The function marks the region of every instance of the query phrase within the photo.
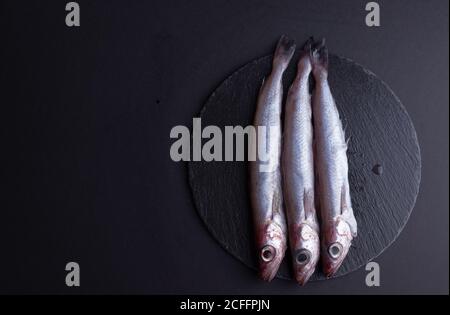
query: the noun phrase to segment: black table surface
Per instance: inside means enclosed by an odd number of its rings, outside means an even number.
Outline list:
[[[1,131],[0,258],[0,293],[122,293],[229,294],[448,293],[449,266],[448,139],[449,130],[448,55],[448,1],[378,1],[381,9],[381,27],[370,28],[365,25],[365,1],[78,1],[81,8],[81,27],[70,28],[65,25],[65,1],[9,1],[0,2],[0,125]],[[401,100],[413,121],[421,147],[422,179],[416,206],[404,230],[395,243],[376,259],[381,269],[381,287],[366,287],[364,268],[343,277],[298,287],[294,282],[278,279],[268,284],[257,279],[253,271],[226,253],[209,234],[195,211],[188,183],[186,163],[174,163],[169,156],[171,128],[177,125],[190,126],[209,95],[227,76],[252,59],[271,53],[274,41],[283,33],[300,41],[309,36],[325,37],[333,52],[347,57],[363,65],[387,83]],[[65,264],[70,261],[79,262],[81,269],[81,287],[71,288],[65,286]]]
[[[368,70],[348,59],[328,54],[328,80],[348,142],[347,152],[348,164],[348,175],[352,208],[357,224],[357,234],[343,263],[334,276],[338,277],[363,267],[378,257],[398,236],[411,214],[419,189],[421,169],[420,150],[413,125],[398,98],[381,80]],[[192,161],[188,163],[189,181],[196,209],[211,234],[225,250],[248,266],[257,269],[258,263],[258,250],[255,246],[255,227],[252,223],[248,163],[236,161],[232,162],[214,161]],[[250,62],[227,78],[211,95],[200,113],[202,126],[212,125],[219,127],[223,135],[226,126],[249,126],[253,124],[261,83],[270,71],[274,56],[269,55]],[[283,95],[287,96],[289,87],[296,75],[297,63],[293,60],[283,74]],[[277,277],[292,278],[292,257],[289,249],[278,270]],[[311,276],[310,281],[326,279],[318,263],[315,275]],[[287,114],[286,102],[280,117],[283,122]],[[377,174],[374,169],[378,164],[384,170]],[[298,51],[291,59],[298,60]],[[317,205],[320,220],[320,200]]]

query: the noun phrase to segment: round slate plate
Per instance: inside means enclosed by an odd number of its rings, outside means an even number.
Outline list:
[[[389,88],[372,73],[348,59],[330,55],[329,81],[349,142],[348,156],[349,160],[349,177],[353,207],[358,225],[358,234],[347,257],[335,276],[342,276],[357,269],[376,257],[394,241],[406,223],[414,205],[419,187],[421,171],[420,152],[414,127],[407,113],[399,100]],[[189,180],[197,210],[213,237],[232,255],[248,266],[257,269],[249,199],[247,166],[247,162],[202,162],[189,162]],[[266,56],[245,65],[225,80],[211,95],[200,114],[202,126],[213,125],[220,126],[224,135],[224,126],[246,126],[252,124],[258,92],[264,77],[270,72],[272,56]],[[297,59],[295,55],[284,77],[284,96],[295,75]],[[283,278],[291,278],[290,256],[288,252],[280,268],[277,276]],[[311,281],[325,278],[318,268]]]

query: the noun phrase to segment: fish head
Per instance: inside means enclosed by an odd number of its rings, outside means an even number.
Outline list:
[[[270,222],[260,234],[258,241],[258,256],[260,277],[266,281],[271,281],[275,276],[284,257],[286,249],[286,239],[285,234],[281,227],[276,222]]]
[[[350,248],[352,240],[353,239],[350,227],[344,219],[339,217],[331,223],[333,224],[327,224],[328,227],[325,231],[322,241],[322,266],[324,274],[329,278],[333,276],[340,267]]]
[[[299,284],[304,285],[309,279],[314,272],[320,255],[320,242],[317,230],[307,223],[303,223],[294,230],[296,231],[292,231],[290,240],[293,257],[293,266],[295,278]]]

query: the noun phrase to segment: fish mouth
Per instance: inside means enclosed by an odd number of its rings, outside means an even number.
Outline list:
[[[340,266],[340,263],[339,265],[333,266],[334,265],[329,265],[324,267],[324,273],[327,279],[332,278],[336,273]]]
[[[277,273],[277,269],[275,268],[268,268],[266,269],[261,271],[259,275],[262,280],[268,282],[269,282],[275,277]]]
[[[305,285],[313,274],[315,270],[315,268],[309,268],[311,269],[300,271],[302,272],[296,272],[295,276],[297,283],[298,283],[302,286]]]
[[[327,254],[325,260],[324,258],[323,271],[324,273],[327,278],[330,278],[334,276],[337,271],[340,267],[344,259],[346,254],[343,245],[337,242],[335,242],[328,246],[326,250]]]
[[[340,267],[340,263],[338,261],[338,263],[331,261],[325,261],[323,265],[323,272],[327,279],[333,277],[339,268]]]
[[[323,265],[322,270],[326,278],[330,278],[334,276],[341,265],[346,255],[346,251],[343,245],[338,242],[334,242],[324,248]]]
[[[266,244],[260,249],[259,256],[260,256],[259,263],[260,264],[259,271],[260,269],[259,275],[262,280],[267,281],[271,281],[276,275],[278,271],[280,265],[284,257],[284,252],[283,248],[278,247],[272,244]]]
[[[304,285],[309,279],[315,271],[315,264],[313,254],[310,250],[306,249],[301,249],[295,254],[294,263],[296,267],[295,270],[295,279],[300,285]]]
[[[264,254],[269,254],[264,251],[262,251],[261,256],[259,277],[263,280],[269,282],[275,277],[277,273],[283,257],[275,256],[272,257],[274,258],[269,258],[272,260],[267,261],[268,258],[264,258]],[[272,252],[270,252],[270,255],[272,255]]]

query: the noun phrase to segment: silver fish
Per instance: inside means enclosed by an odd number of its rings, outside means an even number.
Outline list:
[[[296,77],[289,90],[286,102],[284,124],[282,163],[283,167],[283,184],[289,235],[289,240],[293,263],[294,276],[299,284],[304,285],[314,272],[320,255],[319,227],[316,213],[314,197],[314,173],[313,150],[313,130],[312,121],[311,98],[309,91],[309,78],[312,68],[310,60],[312,37],[304,46],[300,58]]]
[[[287,231],[283,203],[281,171],[280,161],[281,157],[281,133],[282,87],[282,77],[295,50],[295,43],[283,35],[277,45],[273,60],[271,73],[263,82],[258,98],[256,112],[254,118],[254,124],[256,128],[258,153],[263,146],[265,153],[263,160],[258,154],[258,159],[250,164],[250,190],[254,225],[256,236],[256,244],[258,252],[259,270],[260,277],[265,281],[269,281],[273,279],[285,254],[287,239]],[[261,126],[265,127],[266,132],[262,132]]]
[[[315,82],[315,89],[313,93],[313,109],[315,156],[315,165],[318,177],[316,186],[318,190],[321,226],[321,244],[322,268],[325,275],[329,277],[335,274],[348,253],[352,240],[357,234],[357,223],[353,213],[351,202],[348,175],[347,145],[340,117],[328,83],[328,51],[324,40],[315,44],[312,50],[311,57],[313,68],[312,72]]]

